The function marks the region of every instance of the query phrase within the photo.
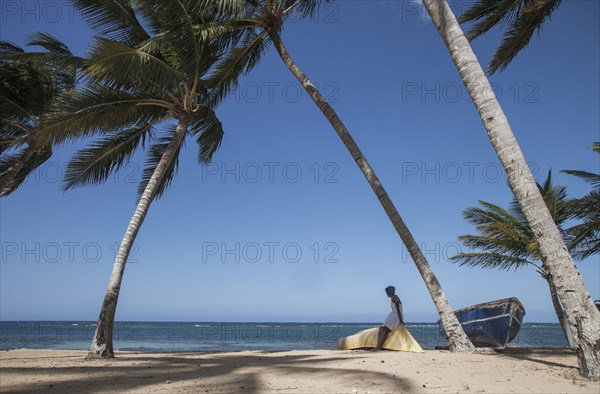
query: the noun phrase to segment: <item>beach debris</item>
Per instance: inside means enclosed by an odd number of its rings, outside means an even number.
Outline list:
[[[166,380],[166,383],[169,384],[171,383],[171,380]]]

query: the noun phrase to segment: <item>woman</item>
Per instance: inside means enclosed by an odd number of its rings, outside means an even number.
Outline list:
[[[377,346],[372,350],[377,351],[381,350],[390,332],[395,330],[399,324],[403,324],[402,308],[402,304],[399,298],[395,293],[395,287],[389,285],[385,290],[387,296],[391,298],[391,306],[392,310],[387,317],[383,325],[379,329]]]

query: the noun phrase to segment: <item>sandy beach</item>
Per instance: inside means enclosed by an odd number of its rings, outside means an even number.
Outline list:
[[[447,351],[433,350],[422,353],[314,350],[274,352],[250,351],[214,353],[118,353],[117,358],[106,360],[86,360],[84,351],[42,350],[13,350],[0,352],[0,391],[17,393],[34,392],[81,393],[127,392],[136,393],[164,392],[168,393],[189,392],[223,393],[240,392],[304,393],[308,392],[357,393],[420,392],[428,393],[463,392],[510,393],[541,392],[600,393],[600,382],[590,382],[580,377],[576,368],[577,362],[573,352],[565,349],[533,349],[519,348],[497,353],[491,350],[468,354],[452,354]]]

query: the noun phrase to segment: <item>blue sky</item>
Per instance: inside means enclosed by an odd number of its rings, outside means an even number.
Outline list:
[[[181,155],[178,175],[167,194],[152,205],[126,270],[116,320],[235,321],[380,321],[390,309],[383,290],[389,283],[397,287],[408,321],[437,321],[436,311],[416,268],[363,177],[335,133],[271,48],[261,63],[217,111],[227,134],[210,167],[197,165],[195,143],[190,139]],[[511,198],[505,177],[476,112],[435,28],[415,3],[408,1],[339,1],[321,8],[315,21],[291,21],[282,34],[291,55],[334,106],[382,180],[396,206],[423,249],[454,308],[511,296],[519,297],[527,310],[526,321],[555,321],[547,285],[535,271],[501,272],[459,267],[448,262],[448,257],[463,249],[456,238],[473,230],[461,217],[461,211],[481,199],[507,206]],[[135,207],[136,187],[145,161],[139,153],[126,168],[104,185],[60,192],[60,175],[76,146],[64,146],[14,194],[0,201],[2,254],[0,269],[0,320],[96,320],[117,247]],[[567,168],[600,172],[599,159],[588,147],[599,139],[600,2],[565,0],[543,31],[506,71],[490,78],[525,155],[539,180],[552,167],[556,182],[567,186],[571,196],[586,194],[588,185],[559,171]],[[0,37],[23,45],[26,36],[36,30],[50,32],[68,44],[76,54],[83,52],[92,34],[66,2],[2,1]],[[593,298],[600,298],[600,264],[597,256],[577,265]],[[481,63],[487,63],[501,36],[495,31],[473,43]],[[451,3],[456,12],[464,9],[464,2]]]

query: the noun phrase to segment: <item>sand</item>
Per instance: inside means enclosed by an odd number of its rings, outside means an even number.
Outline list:
[[[600,393],[600,382],[587,381],[579,376],[574,352],[564,349],[515,349],[498,353],[490,350],[469,354],[452,354],[447,351],[433,350],[423,353],[316,350],[275,352],[248,351],[215,353],[142,353],[118,352],[116,358],[105,360],[86,360],[84,351],[40,350],[23,350],[0,351],[0,392],[95,393],[121,392],[144,393],[176,393],[185,392],[218,393],[248,392],[293,393],[321,392],[343,393],[421,392],[425,393],[452,392],[493,392],[512,393],[539,392]]]

